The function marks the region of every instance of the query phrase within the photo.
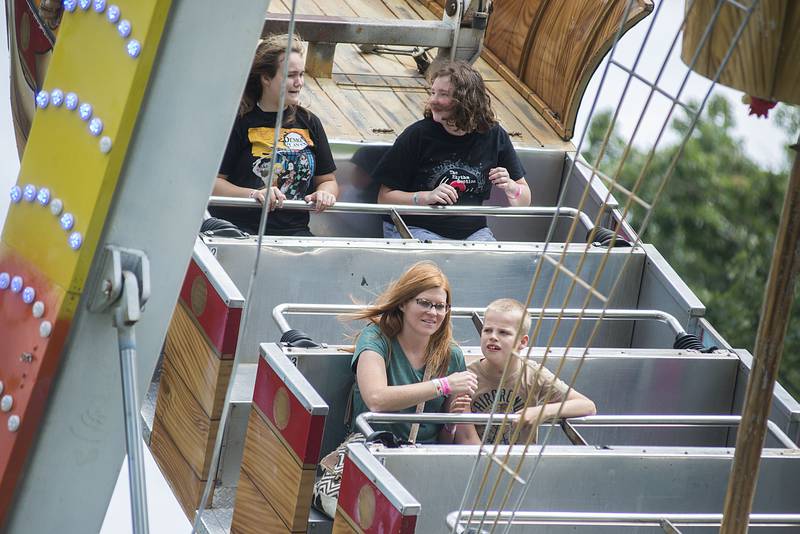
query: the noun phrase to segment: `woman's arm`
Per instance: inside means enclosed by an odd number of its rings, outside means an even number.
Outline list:
[[[320,212],[335,204],[337,198],[339,193],[338,183],[333,172],[327,174],[314,176],[315,192],[304,197],[304,200],[309,203],[315,203],[315,211]]]
[[[369,410],[375,412],[393,412],[405,409],[435,398],[438,396],[434,383],[430,381],[403,385],[388,385],[386,370],[386,361],[377,352],[370,350],[363,350],[358,358],[356,376],[361,396]]]
[[[227,176],[219,174],[215,179],[212,191],[212,195],[221,196],[253,198],[263,205],[266,197],[266,188],[260,189],[247,188],[238,186],[228,181]],[[269,207],[270,211],[277,208],[281,208],[286,196],[278,188],[273,186],[269,190]]]
[[[378,204],[384,204],[413,205],[453,204],[457,202],[458,198],[458,192],[450,185],[446,183],[442,183],[435,189],[431,191],[427,191],[409,192],[390,188],[385,185],[381,185],[378,195]]]
[[[502,190],[505,194],[510,205],[518,207],[525,207],[530,205],[532,196],[531,191],[524,176],[518,179],[512,179],[508,170],[504,167],[496,167],[489,170],[488,176],[493,185]]]

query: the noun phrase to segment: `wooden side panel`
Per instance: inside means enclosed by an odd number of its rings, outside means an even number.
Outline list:
[[[175,443],[177,448],[198,479],[206,479],[208,471],[219,421],[209,419],[176,372],[170,360],[164,359],[155,416],[163,425]]]
[[[208,417],[212,419],[220,419],[225,395],[232,369],[232,360],[221,360],[191,315],[185,303],[178,301],[166,338],[165,349],[165,360],[170,362],[177,374],[185,383]]]
[[[254,405],[249,418],[242,463],[242,478],[246,474],[274,509],[291,532],[305,532],[307,525],[316,470],[316,466],[304,469],[294,454],[280,436],[279,432]]]
[[[361,534],[363,531],[354,527],[348,518],[337,508],[332,528],[332,534]]]
[[[254,534],[277,533],[286,533],[290,531],[246,474],[242,473],[237,486],[234,512],[231,527],[231,534]]]
[[[516,76],[520,77],[524,62],[527,56],[526,45],[531,31],[535,31],[541,12],[546,5],[546,0],[507,0],[495,4],[487,29],[484,41],[485,46],[495,54]]]
[[[192,520],[199,505],[203,490],[204,481],[197,478],[169,435],[160,420],[156,416],[154,420],[150,444],[150,448],[154,458],[187,517]]]

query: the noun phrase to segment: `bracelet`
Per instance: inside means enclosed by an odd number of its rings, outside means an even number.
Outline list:
[[[444,391],[444,390],[441,379],[435,378],[432,381],[432,382],[435,388],[437,398],[440,397],[445,396]]]
[[[443,378],[439,379],[442,385],[443,396],[446,396],[450,394],[452,390],[451,386],[449,384],[447,377],[441,377]]]
[[[413,205],[418,205],[418,192],[414,192],[412,197],[412,201]]]
[[[518,199],[521,195],[523,186],[522,186],[518,184],[517,183],[518,187],[517,191],[513,196],[509,196],[510,199],[514,200]]]

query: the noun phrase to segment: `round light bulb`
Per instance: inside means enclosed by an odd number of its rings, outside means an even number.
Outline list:
[[[79,5],[81,9],[85,11],[88,10],[91,5],[91,0],[79,0]]]
[[[108,8],[106,15],[108,20],[112,23],[116,23],[119,19],[121,14],[120,9],[117,5],[112,4]]]
[[[60,198],[56,198],[51,201],[50,208],[51,213],[55,216],[59,216],[63,209],[63,202]]]
[[[75,221],[74,217],[71,213],[67,212],[62,215],[60,219],[60,224],[63,229],[68,231],[72,229]]]
[[[1,272],[3,273],[0,273],[0,290],[4,290],[8,288],[10,284],[11,277],[10,277],[9,273],[5,272]]]
[[[0,408],[3,412],[7,412],[11,410],[13,406],[13,397],[7,394],[3,396],[0,400]]]
[[[68,12],[74,12],[77,6],[77,0],[64,0],[62,5],[64,9]]]
[[[19,293],[22,289],[24,283],[22,277],[18,275],[11,277],[10,289],[13,293]]]
[[[39,332],[41,337],[45,338],[49,337],[52,331],[52,325],[53,324],[48,321],[43,321],[40,323]]]
[[[69,245],[73,250],[77,250],[81,248],[82,242],[82,234],[78,232],[74,232],[69,236],[68,241]]]
[[[37,200],[40,205],[45,206],[49,205],[51,195],[49,189],[45,187],[41,187],[37,195]]]
[[[94,12],[101,13],[106,10],[106,0],[94,0],[93,5]]]
[[[33,202],[36,198],[37,194],[37,190],[35,186],[31,184],[27,184],[24,188],[23,193],[23,198],[28,202]]]
[[[37,301],[33,304],[32,309],[32,313],[35,318],[40,318],[44,315],[45,307],[44,303],[41,301]]]
[[[10,416],[7,423],[8,429],[11,432],[15,432],[19,429],[20,423],[20,419],[18,415],[15,414]]]
[[[18,186],[16,185],[11,187],[10,193],[10,197],[12,202],[15,203],[19,203],[22,198],[23,194],[22,189]]]
[[[131,34],[132,28],[131,23],[127,19],[123,19],[118,23],[117,28],[118,32],[123,38],[127,38]]]
[[[90,133],[94,136],[98,136],[102,133],[103,129],[103,123],[101,119],[97,117],[95,117],[90,120],[89,125],[89,129]]]
[[[73,92],[68,92],[65,97],[65,108],[69,110],[73,110],[77,108],[79,100],[78,96]]]
[[[91,104],[84,102],[79,107],[79,115],[82,120],[87,121],[92,117],[93,111]]]
[[[140,55],[142,48],[141,43],[135,39],[131,39],[126,45],[128,55],[134,58],[138,57]]]
[[[53,106],[60,107],[64,100],[64,94],[62,90],[56,88],[51,91],[50,100]]]
[[[49,92],[42,90],[37,93],[36,98],[36,103],[38,107],[43,109],[47,107],[49,103],[50,97]]]
[[[28,286],[23,290],[22,295],[23,302],[27,304],[32,304],[35,298],[36,293],[34,287]]]
[[[108,136],[103,136],[99,142],[99,148],[102,153],[106,154],[111,151],[112,145],[112,139]]]

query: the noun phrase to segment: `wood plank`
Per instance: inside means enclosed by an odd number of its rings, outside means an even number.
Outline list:
[[[159,418],[173,440],[177,448],[198,479],[206,480],[219,421],[210,419],[191,394],[188,388],[177,374],[170,361],[165,359],[162,369],[155,416]]]
[[[362,534],[361,530],[356,528],[353,524],[339,508],[337,508],[332,527],[332,534]]]
[[[403,130],[411,124],[416,121],[416,117],[411,113],[401,100],[399,100],[392,89],[368,88],[360,88],[359,91],[365,101],[370,103],[373,109],[382,117],[389,127],[393,129],[395,135],[399,135]]]
[[[250,534],[283,533],[291,532],[284,522],[280,519],[270,504],[258,490],[246,473],[242,472],[237,485],[234,509],[231,530],[231,534]]]
[[[314,78],[308,77],[306,80],[304,97],[310,101],[307,107],[319,117],[329,138],[340,139],[362,140],[363,136],[357,132],[355,125],[341,112]]]
[[[165,360],[169,360],[171,365],[188,387],[190,392],[210,419],[220,419],[227,387],[230,379],[233,360],[220,360],[216,352],[200,329],[183,303],[178,301],[167,333],[164,350]]]
[[[253,406],[249,418],[242,462],[242,472],[247,474],[255,486],[272,506],[283,522],[293,531],[306,529],[310,507],[316,468],[303,469],[295,455],[285,446],[277,432],[258,409]]]
[[[162,473],[188,519],[192,522],[201,499],[205,481],[198,479],[178,449],[160,420],[156,417],[153,423],[150,445],[150,450]]]
[[[394,90],[396,97],[404,104],[411,114],[415,117],[414,122],[423,118],[423,115],[426,103],[428,99],[428,91],[408,90]]]
[[[317,5],[325,15],[333,16],[354,17],[362,16],[356,12],[347,4],[339,0],[314,0]]]
[[[379,133],[381,128],[386,129],[388,127],[383,120],[378,117],[365,118],[363,108],[357,96],[357,91],[344,89],[340,89],[332,80],[321,79],[317,79],[317,82],[337,107],[350,121],[358,131],[361,131],[364,137],[371,140],[382,140],[390,142],[394,140],[394,136],[389,134]],[[373,130],[378,128],[378,133]]]

